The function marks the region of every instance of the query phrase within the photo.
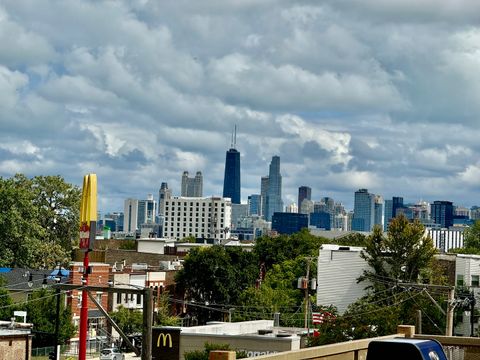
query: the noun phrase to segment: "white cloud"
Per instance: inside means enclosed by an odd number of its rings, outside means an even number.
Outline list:
[[[12,71],[5,67],[0,65],[0,115],[2,110],[10,110],[16,106],[19,99],[19,94],[28,83],[28,77],[24,74],[18,71]]]
[[[84,172],[97,172],[103,185],[102,192],[108,210],[118,210],[122,198],[155,192],[162,181],[168,181],[177,191],[182,170],[204,170],[206,194],[221,194],[225,153],[234,123],[239,129],[237,147],[241,151],[243,197],[259,190],[261,175],[265,175],[272,155],[281,155],[285,199],[295,199],[298,185],[311,185],[317,197],[332,195],[352,206],[354,190],[365,187],[376,193],[416,198],[446,197],[472,206],[477,201],[476,186],[479,171],[478,70],[480,56],[477,2],[471,0],[421,1],[333,1],[293,3],[289,1],[159,1],[71,2],[46,1],[39,7],[34,0],[4,0],[0,9],[0,145],[0,176],[9,176],[18,171],[33,175],[56,172],[80,183]],[[78,164],[71,160],[82,154]]]

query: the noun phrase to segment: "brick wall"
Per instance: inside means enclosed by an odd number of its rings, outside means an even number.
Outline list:
[[[15,336],[0,336],[0,359],[4,359],[27,360],[31,359],[31,337],[28,335],[19,335]]]

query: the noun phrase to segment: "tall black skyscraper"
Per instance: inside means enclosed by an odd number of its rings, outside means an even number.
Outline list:
[[[431,217],[436,224],[440,224],[442,228],[448,228],[453,225],[453,203],[449,201],[435,201],[431,206]]]
[[[224,178],[223,197],[231,198],[233,204],[240,204],[241,197],[240,192],[241,183],[240,170],[240,152],[236,148],[236,125],[234,132],[232,136],[232,142],[231,147],[226,153],[225,169]]]

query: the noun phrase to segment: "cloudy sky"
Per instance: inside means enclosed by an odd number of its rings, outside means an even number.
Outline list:
[[[312,1],[253,0],[95,1],[1,0],[0,5],[0,176],[9,177],[18,172],[31,176],[59,174],[80,186],[84,173],[98,174],[100,211],[121,210],[126,197],[145,198],[147,193],[157,194],[161,182],[166,181],[178,195],[182,170],[204,172],[204,195],[222,195],[225,152],[229,147],[232,128],[237,123],[242,166],[242,199],[260,190],[260,177],[267,174],[271,156],[280,155],[285,204],[295,201],[299,185],[311,186],[314,200],[328,195],[352,208],[354,191],[362,186],[387,198],[397,194],[407,201],[448,199],[465,206],[480,204],[478,197],[480,170],[480,4],[479,0],[334,0]]]

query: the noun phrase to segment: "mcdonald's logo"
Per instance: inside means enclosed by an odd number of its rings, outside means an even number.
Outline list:
[[[172,339],[171,334],[168,334],[160,333],[157,340],[157,347],[160,347],[161,342],[164,348],[167,347],[167,339],[168,341],[168,348],[172,348],[173,344],[172,343]],[[163,343],[162,341],[163,339]]]
[[[89,174],[84,176],[80,212],[80,249],[87,251],[93,247],[93,242],[95,238],[97,215],[97,178],[95,174]]]

